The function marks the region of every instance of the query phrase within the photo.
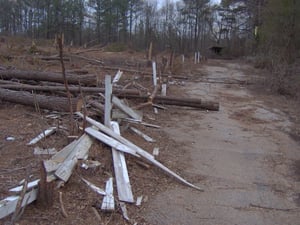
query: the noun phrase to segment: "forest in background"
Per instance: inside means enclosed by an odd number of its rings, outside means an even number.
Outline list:
[[[28,37],[33,40],[46,39],[54,39],[55,35],[63,32],[66,45],[86,46],[86,47],[98,45],[103,46],[112,45],[111,50],[120,51],[128,48],[136,50],[146,50],[152,41],[155,51],[171,50],[180,54],[185,54],[190,52],[199,51],[206,54],[211,46],[224,47],[223,54],[231,57],[254,56],[256,65],[261,68],[268,68],[277,79],[275,85],[278,89],[282,88],[287,89],[285,82],[287,77],[294,76],[297,65],[296,60],[299,55],[300,41],[299,36],[300,26],[299,22],[300,12],[300,2],[296,0],[222,0],[220,4],[215,4],[209,0],[188,0],[176,1],[166,0],[159,4],[154,0],[61,0],[0,0],[0,33],[4,36],[17,36]]]

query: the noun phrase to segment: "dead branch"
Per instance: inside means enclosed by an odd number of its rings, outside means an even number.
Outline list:
[[[65,209],[62,197],[62,192],[59,192],[59,200],[62,212],[63,215],[66,219],[68,216],[68,215]]]
[[[22,204],[24,200],[25,195],[27,191],[27,188],[29,176],[29,170],[30,169],[26,168],[26,175],[22,190],[21,192],[17,203],[16,208],[13,215],[11,219],[11,224],[13,225],[19,220],[23,213],[27,204],[24,205],[23,210],[22,208]],[[29,197],[27,200],[28,201]]]
[[[72,98],[71,94],[69,90],[68,81],[66,76],[64,63],[63,54],[63,40],[61,35],[59,35],[58,39],[59,51],[59,55],[62,69],[62,73],[65,89],[66,89],[69,106],[70,112],[70,122],[71,132],[73,135],[74,131],[75,123],[73,116]]]

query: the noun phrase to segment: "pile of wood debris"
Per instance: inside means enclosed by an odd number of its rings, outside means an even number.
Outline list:
[[[125,153],[143,159],[159,168],[169,175],[192,188],[203,191],[203,189],[189,182],[155,159],[160,149],[155,148],[152,155],[122,136],[120,132],[118,121],[124,120],[130,123],[140,124],[149,127],[160,128],[156,125],[144,122],[141,109],[150,105],[157,114],[157,109],[165,109],[165,105],[173,105],[211,110],[218,110],[220,105],[216,102],[204,101],[198,99],[167,96],[167,87],[170,76],[157,76],[155,62],[153,62],[153,72],[147,75],[152,79],[151,91],[136,81],[135,77],[131,78],[126,84],[120,86],[119,82],[123,73],[119,70],[113,79],[109,76],[105,76],[105,82],[99,76],[91,74],[80,75],[71,73],[67,74],[68,89],[72,94],[72,98],[65,97],[65,88],[62,84],[64,80],[61,74],[45,72],[12,70],[4,68],[0,69],[0,100],[32,106],[38,109],[42,108],[54,111],[75,112],[72,117],[82,121],[82,129],[84,133],[62,149],[47,160],[43,160],[41,167],[40,179],[30,182],[27,177],[22,185],[8,191],[20,193],[6,198],[0,202],[0,219],[12,214],[18,215],[24,206],[29,204],[37,199],[48,207],[53,201],[54,180],[58,183],[58,187],[64,185],[69,179],[78,161],[82,162],[81,167],[97,167],[99,162],[88,160],[89,149],[94,141],[97,140],[111,147],[115,177],[107,180],[105,190],[82,178],[83,182],[98,194],[104,196],[101,209],[105,211],[113,211],[115,207],[115,198],[113,189],[115,180],[118,196],[118,202],[126,220],[129,220],[125,203],[132,203],[141,204],[141,196],[135,200],[132,191],[125,158]],[[34,145],[60,128],[60,126],[48,128],[27,144]],[[155,140],[134,127],[129,127],[132,131],[149,142],[154,142]],[[132,108],[121,98],[142,100],[143,102]],[[67,213],[64,209],[61,191],[59,197],[63,215],[67,217]],[[91,118],[96,115],[103,120],[104,124]],[[40,152],[37,147],[34,152]],[[156,94],[161,90],[161,95]],[[49,95],[55,92],[55,96]]]

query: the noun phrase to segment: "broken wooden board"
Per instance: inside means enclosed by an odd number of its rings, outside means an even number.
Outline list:
[[[100,166],[102,164],[98,161],[90,160],[85,160],[81,163],[80,167],[86,169],[86,170],[89,169],[96,168]]]
[[[75,140],[71,142],[71,143],[67,145],[61,150],[54,155],[52,156],[50,160],[62,163],[66,158],[72,151],[77,144],[79,140],[80,139],[76,140]],[[46,172],[50,172],[52,171],[48,171]]]
[[[69,155],[68,155],[58,168],[55,173],[55,176],[66,182],[70,177],[72,173],[73,169],[76,164],[78,160],[84,158],[88,153],[89,149],[91,146],[93,141],[89,136],[84,134],[80,138],[76,143]]]
[[[131,154],[135,156],[139,156],[135,153],[137,152],[133,150],[127,146],[112,138],[94,129],[89,127],[90,128],[86,128],[85,131],[86,133],[108,145],[120,151]],[[109,129],[108,127],[107,129]]]
[[[118,82],[123,74],[123,72],[119,70],[118,71],[114,78],[112,82],[114,84]]]
[[[130,127],[131,130],[135,133],[140,136],[145,140],[149,142],[153,142],[152,143],[156,142],[155,140],[139,130],[133,127]]]
[[[33,145],[35,144],[44,138],[54,133],[57,129],[57,127],[51,127],[41,133],[36,137],[33,139],[28,143],[26,144],[29,145]]]
[[[137,196],[136,205],[137,206],[141,206],[142,200],[143,200],[143,196],[139,196],[138,198]]]
[[[130,221],[130,219],[128,215],[126,204],[124,202],[120,202],[119,204],[122,211],[123,216],[125,220]]]
[[[106,188],[105,190],[106,194],[103,199],[102,203],[101,210],[106,211],[113,211],[115,208],[115,206],[113,192],[113,178],[109,178],[107,182],[106,183]]]
[[[85,183],[89,186],[92,190],[101,195],[104,195],[104,197],[107,193],[102,189],[98,187],[92,183],[83,178],[81,178],[84,182]]]
[[[30,181],[27,185],[27,190],[37,187],[40,180],[41,179],[36,179],[38,180],[35,180],[31,182]],[[23,188],[22,184],[21,186],[19,186],[9,189],[10,192],[21,192]]]
[[[34,155],[53,155],[57,153],[57,150],[55,148],[51,148],[45,149],[39,147],[35,147],[34,150]]]
[[[143,122],[139,121],[129,118],[125,118],[124,120],[130,123],[136,124],[140,124],[147,127],[157,128],[157,129],[161,128],[161,126],[153,124]]]
[[[126,162],[124,153],[116,150],[117,149],[112,148],[112,152],[114,165],[114,169],[117,187],[118,197],[120,201],[128,202],[133,204],[134,200],[133,195],[129,178]],[[115,122],[111,122],[111,127],[114,132],[120,135],[119,123]]]
[[[87,158],[88,152],[93,142],[93,140],[87,135],[83,134],[78,140],[78,143],[75,148],[76,148],[76,158],[79,159],[83,159]]]
[[[126,114],[132,118],[133,118],[139,121],[142,121],[142,116],[138,113],[133,110],[133,109],[126,105],[118,98],[114,96],[113,95],[112,100],[113,104],[120,109]]]
[[[72,173],[73,169],[77,163],[78,161],[78,159],[76,157],[65,160],[62,164],[61,164],[54,174],[55,174],[56,178],[57,177],[65,182],[67,182],[70,177]]]
[[[0,219],[1,219],[9,215],[15,211],[16,209],[17,204],[20,197],[18,196],[10,196],[0,201]],[[35,188],[30,191],[26,193],[23,199],[21,206],[22,207],[31,203],[37,199],[38,190],[39,189]]]
[[[102,124],[88,117],[84,117],[83,113],[77,112],[75,113],[82,118],[85,118],[87,122],[88,122],[96,127],[103,132],[109,135],[120,142],[129,147],[133,150],[139,155],[143,157],[153,164],[165,171],[168,174],[172,176],[183,183],[187,185],[200,191],[204,191],[204,189],[197,186],[187,181],[180,176],[175,173],[158,161],[154,159],[153,155],[142,149],[123,137],[117,134]]]
[[[75,140],[54,155],[48,160],[44,160],[44,165],[47,172],[48,173],[49,173],[53,172],[59,168],[59,167],[66,159],[78,144],[81,142],[80,147],[76,147],[82,151],[77,152],[77,156],[76,154],[77,159],[83,159],[86,157],[87,153],[86,151],[92,143],[92,140],[88,135],[84,134],[77,140]]]
[[[160,148],[156,147],[153,149],[153,153],[151,153],[155,156],[158,156],[159,154],[159,149]]]

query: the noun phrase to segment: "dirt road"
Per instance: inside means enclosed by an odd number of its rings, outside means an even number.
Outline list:
[[[205,188],[205,192],[199,192],[181,185],[172,187],[149,200],[149,206],[145,211],[146,221],[151,224],[168,225],[174,224],[187,225],[210,224],[227,225],[240,224],[247,225],[262,224],[266,225],[285,224],[295,225],[300,223],[300,207],[299,203],[300,189],[300,179],[295,172],[295,164],[300,158],[300,145],[287,135],[293,127],[287,115],[276,107],[271,107],[255,94],[250,92],[247,86],[233,84],[188,82],[183,88],[187,94],[193,97],[201,97],[206,96],[207,99],[219,99],[221,106],[219,112],[201,112],[193,110],[180,110],[171,117],[165,130],[183,151],[179,161],[184,168],[180,173],[198,185]],[[232,62],[219,61],[212,65],[207,65],[198,70],[205,71],[209,79],[218,81],[239,80],[246,80],[250,77],[243,72],[248,66]]]

